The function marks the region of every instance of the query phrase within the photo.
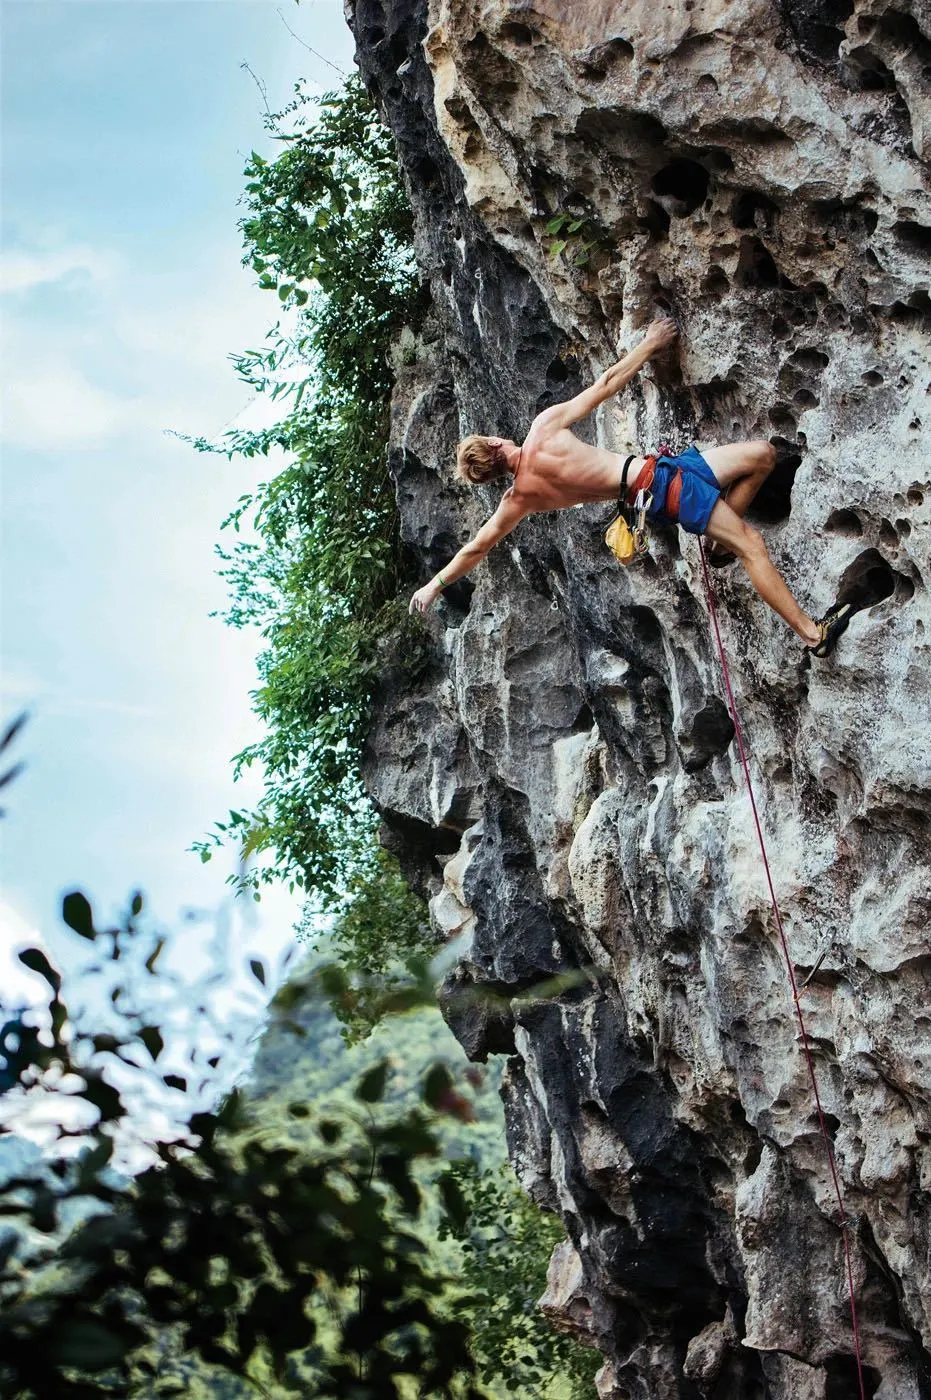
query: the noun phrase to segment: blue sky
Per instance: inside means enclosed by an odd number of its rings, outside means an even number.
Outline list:
[[[166,430],[215,436],[230,424],[266,420],[228,364],[229,353],[258,343],[276,314],[273,296],[258,292],[240,261],[237,205],[248,151],[276,152],[262,125],[263,100],[245,62],[264,85],[273,111],[287,102],[299,77],[330,88],[339,76],[286,29],[347,71],[353,47],[336,0],[77,0],[2,0],[2,310],[4,327],[2,461],[2,673],[4,717],[27,707],[34,716],[18,747],[28,770],[5,794],[0,919],[0,985],[9,990],[9,949],[37,929],[59,960],[73,955],[57,924],[60,895],[76,885],[109,914],[140,886],[156,919],[176,929],[175,960],[195,970],[211,958],[212,914],[224,900],[225,862],[204,866],[185,849],[220,817],[257,794],[232,782],[229,758],[256,734],[249,707],[256,642],[208,616],[224,602],[212,552],[221,519],[243,491],[262,478],[264,465],[196,455]],[[283,894],[263,902],[253,923],[235,916],[241,947],[262,948],[273,958],[288,939],[294,908]],[[202,924],[180,919],[185,910],[205,910]]]

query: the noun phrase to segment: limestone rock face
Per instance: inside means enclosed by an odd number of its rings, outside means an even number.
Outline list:
[[[674,313],[681,344],[587,426],[604,447],[770,438],[781,457],[754,513],[775,560],[805,608],[817,617],[839,596],[858,610],[834,658],[813,663],[736,568],[715,575],[721,623],[793,961],[805,985],[801,998],[848,1213],[868,1396],[899,1400],[931,1395],[931,1128],[929,558],[931,511],[929,330],[931,10],[923,0],[626,0],[356,0],[346,5],[362,69],[394,129],[416,213],[418,257],[434,299],[431,321],[399,357],[391,460],[406,537],[428,578],[495,507],[496,491],[459,489],[451,475],[455,440],[471,430],[522,436],[536,413],[597,375],[655,314]],[[668,532],[638,570],[620,570],[600,541],[607,510],[587,507],[525,521],[429,619],[433,661],[415,678],[388,670],[370,746],[369,779],[391,842],[432,900],[438,931],[459,939],[460,961],[446,988],[448,1018],[471,1055],[509,1054],[505,1091],[511,1156],[528,1192],[564,1218],[571,1245],[554,1263],[546,1310],[603,1351],[602,1397],[765,1397],[830,1400],[857,1394],[839,1218],[713,645],[696,539]],[[543,980],[567,973],[551,998],[532,994]]]

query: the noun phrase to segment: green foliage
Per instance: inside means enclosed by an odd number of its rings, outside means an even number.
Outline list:
[[[591,259],[593,250],[597,249],[603,241],[603,234],[599,235],[588,218],[578,216],[568,212],[560,212],[550,219],[544,227],[544,233],[552,239],[548,250],[551,257],[556,257],[568,250],[573,265],[580,268],[586,266]]]
[[[332,967],[327,994],[344,1027],[349,1042],[368,1036],[384,1015],[435,1003],[434,980],[428,963],[435,945],[425,904],[410,889],[399,870],[395,858],[375,845],[348,880],[346,896],[327,942],[342,969],[354,969],[354,977]],[[397,1004],[400,996],[407,1005]]]
[[[499,1170],[503,1145],[495,1076],[463,1068],[462,1055],[434,1007],[382,1025],[366,1044],[346,1050],[331,1011],[311,990],[320,981],[311,965],[274,995],[251,1083],[210,1109],[194,1112],[169,1136],[148,1145],[153,1164],[129,1179],[112,1172],[114,1147],[138,1137],[135,1106],[147,1102],[146,1084],[154,1078],[174,1092],[204,1074],[204,1050],[195,1047],[185,1076],[162,1070],[167,1038],[124,984],[110,998],[120,1011],[107,1033],[91,1032],[69,1015],[61,975],[38,948],[22,956],[50,987],[45,1013],[5,1011],[0,1032],[0,1084],[23,1109],[38,1094],[49,1108],[62,1093],[88,1107],[88,1128],[61,1127],[60,1148],[44,1165],[0,1180],[0,1216],[13,1230],[0,1241],[0,1394],[19,1400],[95,1400],[106,1395],[145,1399],[165,1395],[370,1400],[521,1395],[573,1400],[595,1367],[568,1342],[551,1334],[534,1309],[558,1231]],[[142,961],[139,895],[117,928],[100,929],[84,896],[70,895],[64,905],[105,966],[144,968],[149,983],[162,980],[152,956]]]
[[[44,1015],[7,1009],[0,1036],[0,1083],[23,1103],[39,1094],[48,1103],[63,1091],[90,1109],[90,1128],[59,1128],[60,1150],[46,1173],[14,1176],[0,1186],[0,1216],[18,1223],[19,1231],[0,1248],[0,1393],[18,1400],[90,1400],[94,1397],[186,1393],[189,1367],[209,1367],[252,1382],[261,1393],[345,1400],[406,1400],[416,1394],[480,1400],[465,1324],[444,1302],[449,1286],[433,1265],[417,1228],[426,1206],[416,1166],[441,1154],[435,1116],[422,1104],[382,1112],[390,1070],[386,1062],[372,1066],[359,1083],[354,1101],[295,1105],[304,1130],[300,1144],[263,1125],[237,1090],[214,1110],[194,1112],[182,1133],[149,1145],[156,1163],[126,1182],[108,1170],[115,1143],[132,1128],[131,1103],[145,1102],[144,1079],[153,1074],[173,1090],[184,1087],[185,1077],[154,1070],[163,1038],[121,986],[111,1000],[120,1006],[120,1027],[102,1036],[73,1023],[62,995],[62,977],[39,949],[30,949],[21,960],[46,980],[50,990]],[[87,901],[85,927],[104,963],[125,964],[139,933],[132,911],[117,928],[98,931]],[[76,1203],[96,1212],[67,1234],[63,1218]],[[24,1268],[24,1243],[46,1257],[43,1267]],[[85,1146],[77,1158],[66,1149],[76,1136]],[[201,1069],[195,1048],[191,1070]]]
[[[566,1400],[589,1400],[594,1391],[594,1376],[602,1361],[601,1355],[552,1330],[536,1304],[545,1290],[547,1267],[552,1250],[565,1237],[559,1220],[540,1211],[519,1188],[508,1165],[484,1172],[474,1163],[455,1163],[449,1173],[459,1192],[461,1205],[444,1197],[446,1211],[440,1234],[453,1231],[461,1248],[459,1283],[467,1293],[462,1315],[469,1320],[474,1352],[482,1381],[493,1388],[497,1381],[506,1393]]]
[[[360,782],[360,763],[374,685],[389,652],[403,655],[412,625],[397,597],[406,577],[394,494],[386,463],[394,343],[403,327],[418,323],[424,305],[412,255],[412,222],[390,139],[359,79],[353,77],[308,120],[300,100],[292,107],[295,129],[279,136],[286,150],[272,163],[254,153],[247,166],[246,215],[241,223],[250,266],[282,302],[300,308],[293,331],[272,330],[263,349],[246,351],[235,363],[250,386],[291,403],[282,421],[260,432],[231,432],[219,444],[195,443],[201,449],[253,456],[281,449],[290,460],[278,474],[240,501],[225,523],[235,542],[220,554],[231,597],[228,622],[259,627],[264,641],[254,702],[265,736],[236,757],[237,770],[257,763],[267,786],[256,813],[234,812],[197,846],[203,858],[232,837],[247,857],[269,851],[272,860],[249,869],[253,882],[281,877],[328,900],[342,896],[351,877],[370,862],[375,819]],[[247,524],[258,539],[241,538]]]

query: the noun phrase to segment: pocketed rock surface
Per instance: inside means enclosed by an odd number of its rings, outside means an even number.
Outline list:
[[[715,574],[721,624],[785,927],[800,981],[825,957],[800,996],[848,1212],[868,1395],[893,1400],[931,1396],[929,796],[929,266],[931,262],[931,9],[909,0],[683,0],[359,0],[346,4],[362,70],[394,130],[416,214],[418,259],[433,296],[430,322],[399,345],[391,461],[406,538],[426,580],[493,509],[501,489],[463,490],[452,479],[454,443],[471,430],[523,436],[536,412],[597,376],[657,313],[677,316],[681,343],[581,430],[610,448],[769,438],[780,454],[754,519],[800,602],[817,617],[839,597],[858,609],[833,659],[816,663],[754,593],[739,566]],[[651,562],[625,572],[602,547],[608,509],[590,507],[527,520],[428,619],[428,659],[416,669],[387,657],[367,771],[389,843],[431,901],[439,937],[458,938],[459,962],[445,989],[446,1014],[470,1056],[509,1055],[505,1092],[512,1160],[529,1194],[564,1219],[569,1242],[554,1255],[544,1307],[550,1317],[605,1353],[598,1394],[616,1400],[692,1397],[836,1400],[857,1394],[839,1219],[713,644],[696,539],[671,531],[656,538]],[[533,995],[542,981],[566,973],[551,997]]]

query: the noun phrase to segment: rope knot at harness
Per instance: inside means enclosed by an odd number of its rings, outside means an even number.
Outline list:
[[[857,1308],[849,1230],[850,1219],[846,1211],[843,1192],[822,1104],[810,1041],[801,1004],[801,994],[823,961],[827,948],[823,950],[805,981],[799,985],[791,955],[773,880],[761,821],[751,777],[748,757],[721,634],[714,591],[703,541],[700,537],[699,544],[705,590],[739,756],[747,788],[770,899],[788,975],[810,1084],[838,1208],[846,1271],[847,1288],[858,1383],[859,1400],[866,1400],[861,1340]]]

